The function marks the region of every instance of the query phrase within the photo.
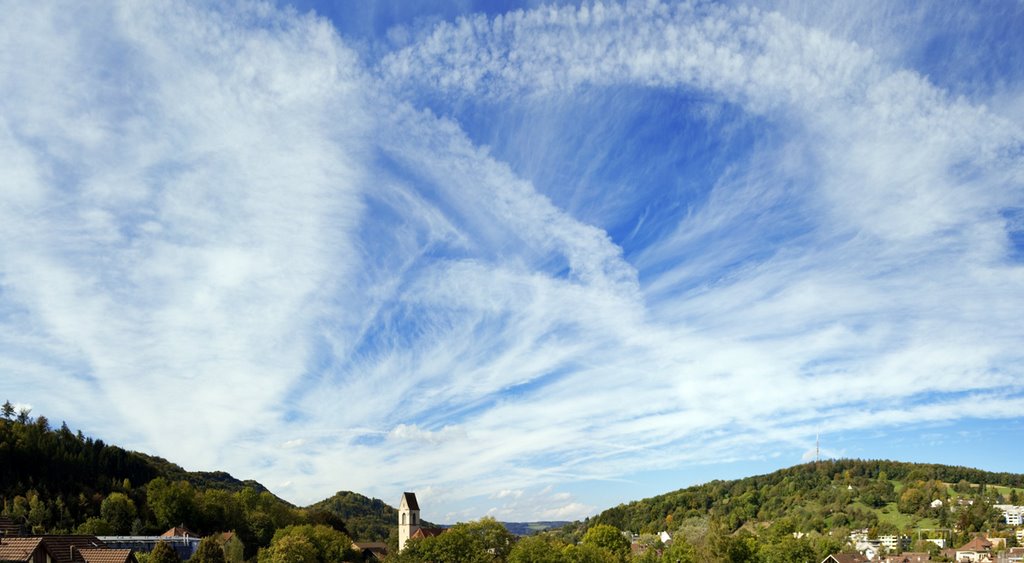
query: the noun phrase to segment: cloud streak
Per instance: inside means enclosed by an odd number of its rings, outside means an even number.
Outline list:
[[[1015,237],[1024,201],[1023,136],[1018,118],[955,95],[903,63],[904,53],[885,38],[808,21],[787,4],[777,12],[737,6],[627,2],[473,15],[427,27],[391,30],[404,41],[378,58],[350,47],[327,20],[265,5],[108,4],[99,9],[10,6],[0,57],[0,366],[3,392],[105,437],[200,468],[221,468],[283,486],[278,493],[303,504],[347,488],[387,498],[417,489],[450,521],[492,513],[509,520],[582,517],[600,505],[565,489],[576,482],[617,482],[645,472],[756,458],[784,448],[797,462],[816,431],[838,434],[971,417],[1018,419],[1024,396],[1019,370],[1024,271]],[[533,155],[561,155],[590,181],[561,185]],[[662,173],[690,158],[683,188]],[[679,130],[639,119],[648,112],[688,124]],[[573,125],[573,104],[599,122]],[[553,121],[539,134],[525,114]],[[647,157],[617,160],[616,147]],[[168,431],[194,438],[168,443]]]

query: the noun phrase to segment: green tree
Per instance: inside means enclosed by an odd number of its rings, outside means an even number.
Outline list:
[[[225,557],[222,549],[214,537],[206,537],[201,540],[194,555],[189,560],[190,563],[225,563]]]
[[[568,545],[563,550],[563,555],[568,563],[618,563],[621,561],[619,557],[606,549],[597,546],[592,544],[579,544],[577,545]]]
[[[797,539],[790,536],[784,536],[777,541],[761,545],[758,555],[758,561],[765,563],[803,563],[816,560],[816,554],[813,548],[808,541],[802,539]]]
[[[114,530],[114,534],[124,535],[131,531],[132,524],[136,517],[137,511],[134,503],[127,495],[117,492],[113,492],[102,501],[100,511],[101,517],[109,523]]]
[[[15,413],[15,409],[9,400],[4,402],[4,403],[0,409],[0,413],[4,419],[8,420],[12,419]]]
[[[508,563],[566,563],[566,559],[562,551],[564,547],[551,537],[542,535],[536,535],[520,539],[513,547],[509,554]]]
[[[160,540],[149,555],[148,563],[180,563],[181,561],[175,550],[166,542]]]
[[[195,498],[195,491],[187,481],[170,482],[159,476],[148,483],[146,487],[148,505],[157,520],[157,525],[162,528],[167,528],[193,521]]]
[[[31,408],[24,407],[19,410],[17,417],[17,421],[23,425],[27,425],[31,419],[30,420],[30,416]]]
[[[334,563],[351,560],[355,553],[352,547],[352,540],[345,534],[325,525],[292,525],[276,531],[270,545],[271,550],[269,554],[272,558],[276,554],[294,551],[300,554],[304,552],[305,548],[301,542],[292,542],[287,538],[300,538],[311,546],[317,562]],[[274,548],[283,542],[286,547],[275,551]]]
[[[275,542],[267,549],[260,551],[258,563],[319,563],[316,547],[306,537],[299,535],[288,535]]]
[[[493,518],[484,518],[475,522],[457,524],[447,530],[441,535],[408,541],[397,561],[414,562],[430,561],[438,563],[488,563],[498,561],[505,561],[513,548],[515,537]]]
[[[624,561],[630,552],[630,543],[616,527],[605,524],[599,524],[590,528],[583,536],[581,543],[585,545],[592,545],[606,550],[616,556],[620,561]]]
[[[99,536],[114,535],[114,528],[105,520],[98,517],[91,517],[76,528],[76,533],[82,535],[90,535]]]

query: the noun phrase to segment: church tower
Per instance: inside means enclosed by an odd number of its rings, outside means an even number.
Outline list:
[[[404,549],[406,541],[412,537],[420,527],[419,508],[415,493],[409,492],[404,492],[400,504],[398,511],[399,515],[399,526],[398,545],[399,553]]]

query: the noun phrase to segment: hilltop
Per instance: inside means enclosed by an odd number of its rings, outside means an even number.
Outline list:
[[[988,508],[999,502],[1018,504],[1024,501],[1024,474],[990,472],[966,467],[881,460],[861,460],[843,459],[798,465],[768,474],[727,481],[717,480],[613,507],[570,527],[578,532],[599,524],[608,524],[620,529],[646,533],[678,529],[684,522],[694,519],[713,519],[729,530],[745,529],[755,531],[771,526],[782,527],[805,533],[854,528],[870,528],[897,531],[955,526],[967,532],[999,527],[1002,514]],[[949,510],[961,500],[972,502],[969,509]],[[937,499],[942,505],[931,506]]]

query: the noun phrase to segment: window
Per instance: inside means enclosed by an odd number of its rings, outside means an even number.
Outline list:
[[[406,516],[407,516],[404,512],[401,516],[402,523],[401,521],[402,525],[406,525]]]

